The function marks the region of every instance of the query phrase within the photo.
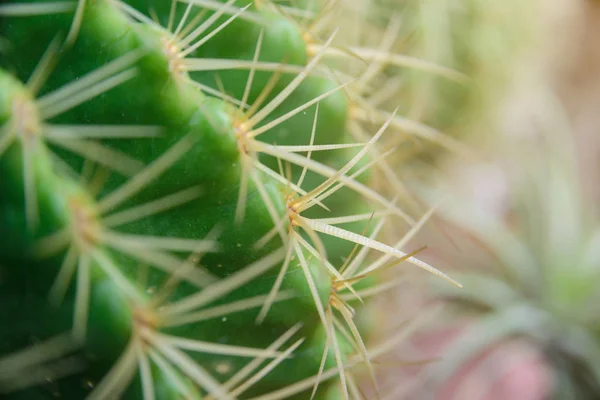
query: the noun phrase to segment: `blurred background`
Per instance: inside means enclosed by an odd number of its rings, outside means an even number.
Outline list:
[[[376,362],[383,399],[495,400],[600,399],[600,145],[600,2],[589,0],[530,0],[526,1],[428,0],[419,2],[398,0],[385,2],[392,11],[412,7],[415,17],[407,22],[405,47],[410,53],[466,73],[470,80],[459,89],[426,74],[414,75],[399,93],[412,99],[404,113],[438,129],[466,146],[459,151],[434,140],[432,146],[420,145],[415,160],[395,167],[422,213],[434,207],[436,211],[410,243],[409,250],[427,246],[421,257],[460,281],[465,287],[457,290],[441,280],[407,268],[401,273],[411,278],[380,297],[371,310],[386,327],[374,341],[405,331],[408,338]],[[405,226],[390,235],[405,234]]]

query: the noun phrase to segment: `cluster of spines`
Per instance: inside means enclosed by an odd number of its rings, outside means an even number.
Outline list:
[[[406,240],[391,248],[375,239],[386,217],[393,214],[414,223],[399,207],[358,179],[371,165],[379,165],[396,182],[374,145],[387,128],[402,121],[395,113],[374,115],[384,124],[374,136],[367,135],[359,122],[372,116],[366,108],[352,105],[348,125],[361,143],[316,144],[317,132],[341,139],[346,128],[346,118],[331,118],[332,111],[322,106],[337,92],[345,91],[340,108],[345,111],[356,81],[364,88],[379,68],[398,60],[384,51],[332,48],[333,34],[322,44],[317,41],[319,20],[297,30],[307,61],[305,65],[260,61],[269,26],[261,21],[286,10],[266,2],[239,9],[232,0],[224,4],[207,0],[170,4],[165,28],[155,19],[118,0],[13,4],[0,7],[0,14],[26,19],[38,14],[67,13],[70,17],[65,40],[53,39],[24,87],[2,72],[2,135],[0,141],[3,189],[12,191],[3,200],[7,207],[22,208],[24,219],[7,224],[8,229],[20,229],[21,250],[45,259],[58,255],[53,283],[48,287],[53,306],[61,305],[70,288],[73,293],[72,338],[90,354],[108,346],[99,335],[121,336],[122,354],[89,397],[109,398],[125,391],[138,371],[144,399],[157,397],[156,381],[163,381],[165,392],[194,397],[203,392],[218,398],[236,398],[260,382],[303,343],[300,339],[282,351],[278,350],[301,328],[290,322],[304,322],[311,330],[320,325],[325,339],[311,345],[324,351],[318,371],[309,364],[294,380],[313,370],[313,393],[325,378],[324,365],[333,358],[344,396],[359,389],[346,372],[347,354],[355,351],[373,374],[369,354],[352,319],[354,311],[348,302],[362,298],[353,284],[388,266],[391,259],[410,262],[445,277],[432,267],[399,250]],[[200,340],[201,322],[232,313],[248,323],[239,311],[261,310],[250,318],[263,324],[294,326],[265,349],[221,345]],[[205,45],[219,46],[218,35],[237,23],[258,35],[248,60],[210,58],[198,53]],[[109,63],[35,98],[61,66],[61,52],[72,62],[95,53],[85,46],[106,46]],[[339,76],[320,63],[324,56],[346,56],[355,53],[374,62],[359,79],[324,90],[309,81]],[[220,381],[183,351],[257,358],[236,373],[225,363],[229,380]],[[49,361],[64,362],[63,356],[73,350],[70,342],[64,351],[51,351],[59,337],[43,344],[38,356],[32,359],[28,350],[0,361],[0,367],[17,361],[19,376]],[[332,217],[326,201],[341,189],[354,200],[359,195],[381,206],[384,211]],[[364,248],[338,269],[334,264],[343,251],[324,245],[324,235],[345,241]],[[124,105],[124,124],[72,124],[82,115],[97,121]],[[247,78],[240,93],[228,94],[226,71],[247,69]],[[259,140],[260,135],[288,129],[305,138],[303,145],[285,143],[286,136],[272,136],[273,143]],[[343,229],[336,225],[381,219],[369,236]],[[313,153],[341,151],[360,149],[349,157],[312,157]],[[218,70],[213,88],[203,76],[193,79],[194,72]],[[362,266],[369,248],[385,253],[369,266]],[[293,119],[306,110],[315,110],[309,125]],[[317,206],[324,210],[311,218],[301,214]],[[266,284],[246,284],[267,275]],[[274,304],[285,301],[287,306],[275,313]],[[254,80],[263,79],[263,89],[256,91]],[[70,72],[59,75],[55,82],[69,79]],[[318,125],[323,116],[333,124]],[[373,160],[360,167],[368,153]],[[17,258],[13,248],[2,252]],[[300,278],[291,275],[292,263]],[[268,332],[253,326],[257,335]],[[254,373],[267,358],[272,360]],[[227,184],[238,186],[233,194]]]

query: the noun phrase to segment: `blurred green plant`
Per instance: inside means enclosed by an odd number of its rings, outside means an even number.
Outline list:
[[[428,381],[438,386],[449,381],[460,368],[488,349],[514,338],[524,338],[545,355],[555,375],[554,399],[594,399],[600,391],[600,317],[597,306],[600,296],[600,223],[596,206],[585,199],[580,182],[580,173],[568,119],[551,94],[544,94],[542,108],[534,117],[536,122],[525,136],[496,137],[496,149],[488,154],[488,160],[498,160],[509,193],[500,200],[501,207],[493,206],[472,194],[485,191],[496,175],[483,175],[479,186],[470,188],[468,196],[445,183],[443,191],[454,199],[441,209],[441,215],[458,237],[467,237],[486,255],[478,258],[464,257],[449,262],[461,263],[455,274],[466,287],[459,292],[438,287],[437,293],[450,304],[454,318],[460,315],[469,317],[473,322],[460,337],[445,349],[442,361],[427,370]],[[476,170],[479,164],[466,164],[466,169]]]

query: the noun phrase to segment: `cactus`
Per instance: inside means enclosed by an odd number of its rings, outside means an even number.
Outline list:
[[[375,387],[372,356],[363,339],[371,327],[354,321],[363,297],[379,291],[375,273],[406,261],[455,283],[451,278],[410,254],[376,240],[385,222],[400,220],[416,224],[395,202],[373,189],[371,166],[383,166],[386,179],[400,186],[375,144],[390,126],[402,129],[406,122],[393,112],[375,112],[364,107],[351,70],[345,72],[334,60],[348,57],[330,25],[319,26],[318,13],[331,5],[308,4],[304,9],[262,1],[240,5],[235,0],[161,1],[82,0],[61,2],[25,1],[0,5],[2,52],[0,75],[0,199],[2,326],[0,345],[0,392],[11,398],[186,398],[345,398],[358,391],[353,367],[364,365]],[[356,50],[375,70],[386,66],[380,55]],[[398,65],[449,73],[445,69],[424,63]],[[368,249],[383,253],[372,262],[365,257]],[[368,88],[372,70],[358,82]],[[380,126],[372,131],[371,114]],[[348,133],[361,133],[360,141]]]

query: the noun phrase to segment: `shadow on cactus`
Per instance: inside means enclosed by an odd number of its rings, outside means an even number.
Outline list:
[[[376,387],[373,358],[384,351],[389,342],[367,349],[364,338],[372,328],[354,322],[363,299],[393,287],[376,282],[375,273],[406,261],[459,285],[441,272],[400,249],[407,241],[389,247],[376,238],[386,222],[403,223],[416,229],[422,225],[371,186],[371,166],[386,164],[374,145],[390,126],[402,127],[396,113],[373,113],[381,125],[371,137],[369,109],[350,106],[352,77],[342,77],[323,59],[345,53],[334,45],[335,29],[322,29],[314,12],[262,1],[240,7],[236,1],[83,1],[75,2],[16,2],[0,5],[1,33],[7,44],[0,71],[0,204],[2,312],[0,390],[8,398],[195,398],[215,399],[346,398],[360,395],[355,373],[367,371]],[[386,62],[380,52],[356,49],[372,71],[360,80],[364,86]],[[365,248],[384,253],[373,261],[367,260]],[[388,167],[386,179],[400,184]],[[362,132],[360,141],[345,132]]]

